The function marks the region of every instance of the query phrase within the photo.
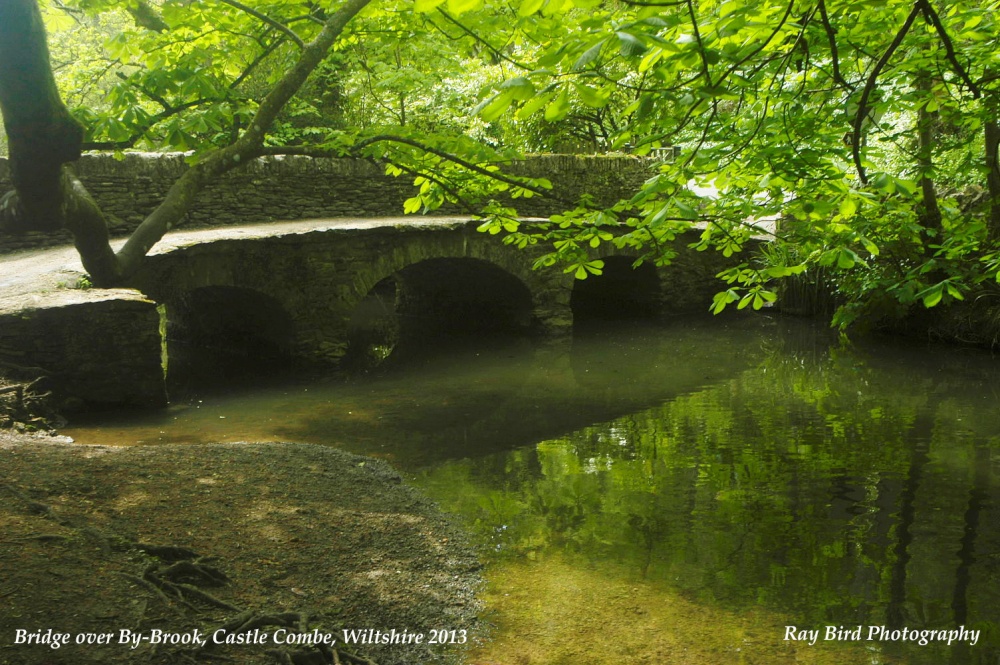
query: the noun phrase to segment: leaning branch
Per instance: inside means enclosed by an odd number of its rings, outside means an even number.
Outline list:
[[[852,153],[856,169],[863,184],[868,184],[868,178],[861,158],[860,149],[862,127],[869,110],[868,103],[871,94],[874,90],[879,75],[894,53],[898,48],[909,31],[914,21],[921,11],[921,2],[918,0],[909,14],[890,45],[876,64],[869,76],[863,89],[854,123],[852,135]]]
[[[827,37],[830,49],[834,81],[843,87],[849,90],[853,90],[853,88],[842,75],[839,64],[839,54],[836,39],[836,31],[830,21],[825,3],[825,0],[819,0],[818,7],[821,16],[821,20]]]
[[[240,10],[254,17],[286,35],[300,48],[304,49],[306,45],[298,35],[286,25],[254,9],[235,0],[219,0],[222,2]]]
[[[170,189],[161,204],[144,220],[117,255],[122,277],[126,278],[137,268],[141,260],[166,232],[181,221],[194,202],[196,195],[211,181],[226,172],[243,165],[263,154],[263,145],[266,134],[281,110],[297,92],[320,63],[348,24],[371,0],[346,0],[337,11],[329,16],[323,28],[313,41],[305,45],[298,59],[264,98],[244,134],[231,145],[211,152],[185,172]]]

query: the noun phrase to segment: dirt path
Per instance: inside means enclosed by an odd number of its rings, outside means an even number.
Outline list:
[[[478,609],[473,593],[479,583],[477,559],[458,531],[428,502],[382,463],[321,446],[279,443],[111,448],[70,445],[57,439],[31,438],[5,432],[0,441],[0,664],[29,665],[208,662],[269,663],[350,663],[353,652],[383,665],[437,663],[443,649],[427,646],[437,630],[448,629],[450,641],[473,641]],[[342,645],[343,628],[422,635],[423,645]],[[151,638],[157,631],[205,638],[207,645],[119,644],[123,630]],[[338,653],[277,643],[302,634],[336,636]],[[212,644],[212,632],[224,625],[230,635],[268,635],[258,644]],[[65,647],[23,643],[29,634],[50,642],[53,635],[68,635]],[[107,633],[109,644],[75,644],[76,639],[98,639]],[[443,650],[457,657],[458,646]]]

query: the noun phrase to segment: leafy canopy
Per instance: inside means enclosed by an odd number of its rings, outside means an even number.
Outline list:
[[[599,273],[605,245],[630,249],[640,262],[668,263],[677,251],[671,244],[685,229],[701,231],[694,248],[739,257],[754,236],[771,240],[764,250],[719,276],[726,282],[711,307],[761,307],[777,298],[776,282],[788,278],[819,283],[836,294],[841,325],[860,316],[961,299],[997,280],[1000,178],[997,162],[998,67],[996,1],[977,5],[947,1],[796,0],[743,3],[733,0],[386,0],[370,3],[350,22],[308,82],[280,113],[264,142],[270,152],[364,156],[384,161],[389,171],[414,178],[421,190],[407,205],[407,212],[430,211],[446,201],[458,201],[484,217],[482,228],[520,246],[543,244],[552,249],[539,264],[560,265],[580,278]],[[311,2],[221,0],[217,2],[69,0],[44,6],[56,36],[52,59],[65,61],[62,83],[87,129],[89,147],[206,150],[233,142],[335,6]],[[639,192],[607,209],[583,200],[541,226],[521,227],[514,211],[495,202],[498,189],[526,195],[549,194],[546,181],[496,180],[496,163],[525,150],[568,148],[650,155],[660,161],[656,173]]]

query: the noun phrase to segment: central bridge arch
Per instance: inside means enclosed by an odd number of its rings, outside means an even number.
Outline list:
[[[406,353],[417,348],[435,347],[473,337],[480,339],[497,336],[528,336],[538,332],[532,293],[524,282],[492,263],[476,258],[458,257],[425,259],[405,267],[377,283],[354,310],[348,332],[348,350],[345,358],[351,365],[365,367],[387,359],[390,353]]]

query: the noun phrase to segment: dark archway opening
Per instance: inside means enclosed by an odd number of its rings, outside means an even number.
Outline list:
[[[604,264],[603,273],[598,276],[589,276],[584,280],[577,280],[574,284],[571,303],[575,326],[597,321],[613,321],[657,318],[660,304],[659,282],[655,267],[648,262],[633,268],[634,259],[629,257],[612,256],[603,258]]]
[[[252,378],[262,378],[281,374],[288,369],[293,332],[291,319],[280,303],[270,296],[248,289],[233,287],[214,286],[195,289],[173,302],[167,303],[164,335],[166,342],[168,384],[173,391],[226,385]]]
[[[427,259],[407,267],[378,283],[356,309],[349,324],[348,351],[344,363],[347,368],[368,370],[391,359],[395,362],[418,355],[471,344],[494,343],[501,338],[526,337],[535,331],[531,292],[521,281],[497,266],[481,260],[464,258]]]

